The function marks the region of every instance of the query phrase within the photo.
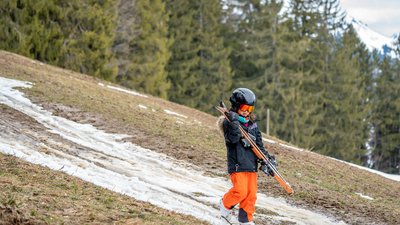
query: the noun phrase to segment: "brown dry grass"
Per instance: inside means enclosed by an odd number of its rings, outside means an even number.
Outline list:
[[[95,78],[35,62],[29,59],[9,53],[0,51],[0,76],[30,81],[35,84],[32,89],[23,90],[30,98],[55,114],[80,122],[90,123],[109,132],[115,132],[128,134],[132,136],[129,140],[146,148],[165,153],[178,159],[186,160],[201,167],[208,173],[212,175],[225,176],[225,149],[222,138],[215,125],[216,118],[210,115],[154,97],[143,98],[112,90],[98,85],[99,82],[106,83]],[[288,197],[273,179],[263,177],[260,182],[261,191],[271,195],[284,197],[293,204],[307,206],[313,209],[327,212],[352,224],[400,224],[400,184],[370,173],[307,151],[298,151],[289,149],[276,144],[267,144],[270,151],[277,156],[279,164],[279,170],[291,184],[296,192],[293,196]],[[168,109],[187,116],[181,124],[182,119],[166,114],[163,109]],[[357,192],[373,197],[373,201],[361,198],[355,194]],[[145,105],[147,109],[139,108],[138,104]],[[86,210],[91,206],[81,205]],[[55,218],[59,213],[53,211]]]
[[[189,216],[185,216],[158,208],[148,203],[137,201],[129,197],[118,194],[68,175],[62,172],[58,172],[37,165],[33,165],[11,156],[0,155],[0,224],[147,224],[151,225],[166,224],[205,224]]]

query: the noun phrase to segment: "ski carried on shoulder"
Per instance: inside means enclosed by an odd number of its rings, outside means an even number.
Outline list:
[[[281,185],[288,194],[293,194],[293,190],[290,185],[283,177],[272,163],[268,158],[259,148],[253,140],[245,130],[240,125],[239,127],[240,131],[243,137],[250,143],[251,147],[252,150],[259,159],[265,162],[266,166],[268,166],[273,172],[273,176],[277,182]],[[221,106],[216,106],[216,109],[223,114],[224,117],[229,121],[230,121],[227,115],[228,115],[229,112],[224,103],[221,100],[220,105]]]

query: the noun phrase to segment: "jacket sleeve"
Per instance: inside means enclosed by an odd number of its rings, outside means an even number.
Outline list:
[[[234,144],[239,142],[241,138],[241,133],[239,127],[239,121],[237,121],[229,122],[229,121],[225,119],[223,124],[224,132],[224,136],[226,141],[230,143]]]
[[[270,155],[266,149],[265,149],[262,139],[262,135],[257,126],[256,131],[256,143],[257,145],[264,154],[265,154],[269,159]]]

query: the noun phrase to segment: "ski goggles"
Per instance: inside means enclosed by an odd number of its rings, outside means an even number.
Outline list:
[[[241,111],[246,111],[250,112],[250,113],[254,111],[254,106],[243,104],[241,104],[239,108]]]

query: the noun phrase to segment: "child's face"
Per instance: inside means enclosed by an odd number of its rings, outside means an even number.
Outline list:
[[[249,116],[250,112],[246,111],[241,111],[243,110],[238,109],[238,114],[244,117],[245,117]]]

